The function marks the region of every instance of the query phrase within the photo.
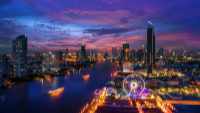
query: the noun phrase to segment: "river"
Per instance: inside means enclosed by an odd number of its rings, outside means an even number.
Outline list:
[[[94,90],[103,87],[110,79],[110,75],[112,67],[111,63],[106,62],[105,63],[101,63],[97,64],[89,71],[90,77],[91,78],[87,81],[83,81],[81,76],[83,75],[83,72],[79,72],[63,77],[65,76],[59,77],[55,77],[54,80],[56,82],[42,82],[38,80],[23,83],[15,85],[15,86],[3,92],[3,94],[0,98],[0,112],[3,113],[78,113],[85,103],[86,104],[92,97],[92,93],[93,95]],[[64,92],[58,97],[52,97],[48,95],[48,91],[51,89],[59,88],[60,87],[64,87]]]

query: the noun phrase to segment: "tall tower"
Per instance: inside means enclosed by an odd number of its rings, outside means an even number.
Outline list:
[[[27,55],[28,49],[27,44],[28,46],[27,41],[27,37],[23,35],[21,35],[17,37],[13,42],[13,53],[14,63],[15,61],[14,66],[14,71],[16,76],[18,77],[22,77],[27,74]]]
[[[151,22],[148,22],[147,32],[147,36],[146,49],[146,61],[147,71],[148,73],[152,73],[152,70],[155,65],[155,56],[156,58],[155,53],[155,35],[154,28]]]
[[[122,48],[122,52],[121,59],[123,61],[129,61],[130,55],[129,43],[124,43]]]
[[[80,51],[80,57],[81,61],[85,61],[87,58],[86,47],[84,43],[82,41]]]

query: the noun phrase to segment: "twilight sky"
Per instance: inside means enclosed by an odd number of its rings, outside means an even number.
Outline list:
[[[86,43],[88,48],[108,49],[112,47],[120,47],[123,42],[127,41],[134,47],[139,47],[145,43],[145,30],[147,26],[147,21],[149,20],[155,25],[157,46],[162,47],[172,48],[176,47],[181,48],[200,48],[200,0],[0,0],[0,51],[9,51],[11,47],[11,41],[19,35],[26,34],[29,40],[29,48],[36,50],[49,50],[69,48],[78,48],[81,42]]]

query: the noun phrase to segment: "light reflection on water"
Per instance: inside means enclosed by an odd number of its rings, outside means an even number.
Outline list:
[[[111,69],[111,65],[109,63],[106,63],[102,64],[97,64],[93,69],[88,72],[91,76],[89,80],[87,81],[83,81],[82,78],[83,73],[81,72],[77,72],[68,76],[59,77],[51,78],[54,79],[49,81],[43,80],[31,81],[31,82],[19,84],[10,89],[6,91],[5,91],[3,96],[1,96],[0,107],[0,111],[3,113],[77,113],[80,109],[90,98],[92,94],[95,89],[103,87],[107,82],[110,78]],[[58,97],[60,98],[51,98],[48,94],[49,90],[58,88],[60,87],[64,87],[64,92]]]

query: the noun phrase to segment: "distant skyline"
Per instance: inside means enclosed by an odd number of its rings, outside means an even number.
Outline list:
[[[29,48],[35,50],[54,50],[68,48],[79,48],[81,43],[84,42],[87,46],[87,48],[108,49],[114,47],[120,47],[125,40],[130,43],[132,47],[139,47],[146,42],[146,29],[149,21],[151,21],[155,28],[157,44],[158,47],[173,48],[200,49],[200,43],[200,4],[199,0],[156,0],[38,0],[0,0],[0,49],[1,53],[8,52],[11,50],[11,42],[19,35],[25,34],[28,38],[29,42]]]

